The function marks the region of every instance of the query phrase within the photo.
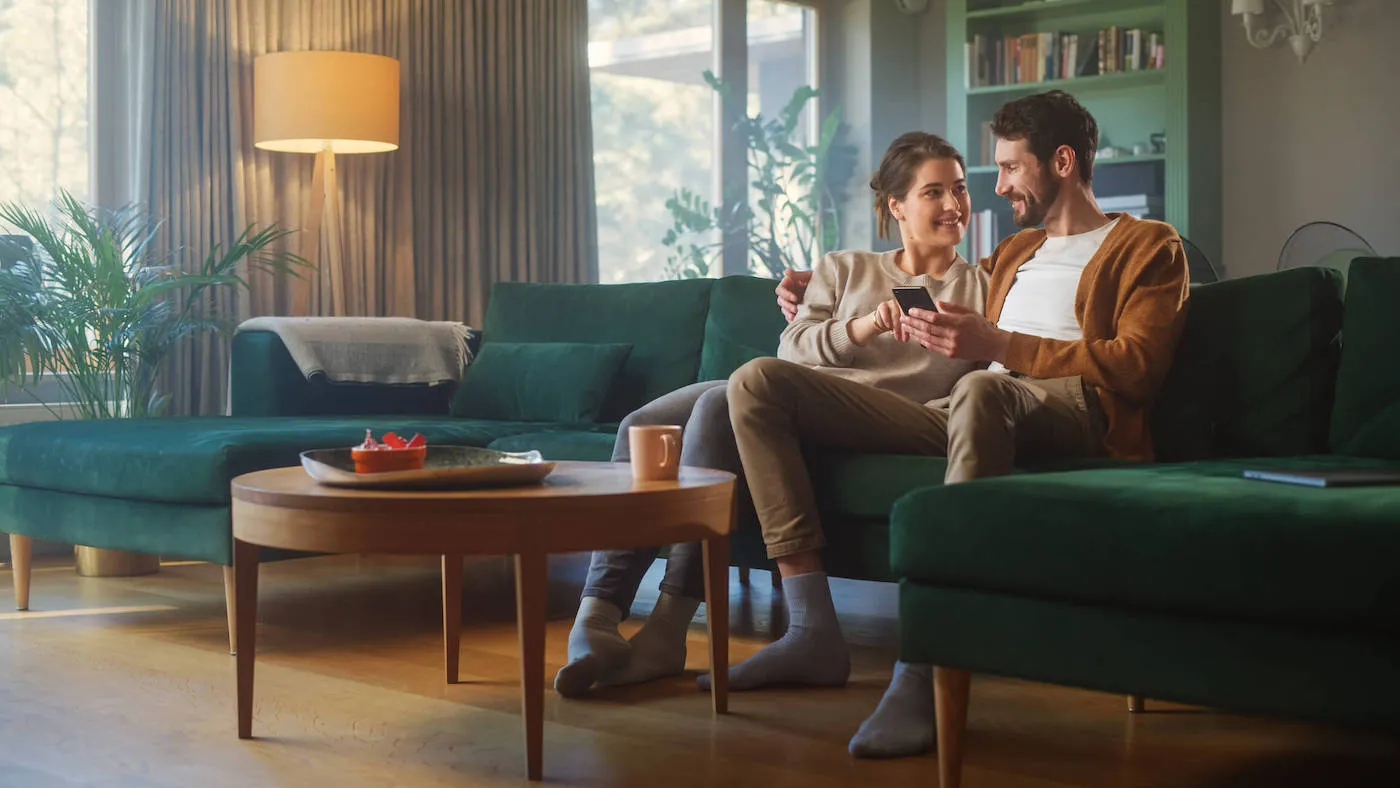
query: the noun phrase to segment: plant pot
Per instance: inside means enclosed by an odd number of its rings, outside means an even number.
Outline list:
[[[75,546],[77,572],[80,576],[91,577],[120,577],[146,575],[156,573],[159,569],[160,558],[156,555],[104,549],[83,546]]]

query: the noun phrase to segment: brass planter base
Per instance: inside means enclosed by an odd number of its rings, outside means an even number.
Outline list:
[[[154,555],[80,546],[75,547],[77,573],[81,576],[90,577],[120,577],[146,575],[159,572],[159,556]]]

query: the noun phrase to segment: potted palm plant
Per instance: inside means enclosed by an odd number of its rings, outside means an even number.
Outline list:
[[[0,242],[0,388],[25,393],[40,402],[54,418],[75,417],[94,419],[157,416],[166,411],[170,396],[158,389],[162,367],[179,345],[195,335],[232,329],[230,316],[216,314],[207,304],[216,291],[248,288],[248,270],[281,271],[296,275],[305,262],[300,257],[277,250],[288,231],[271,226],[260,229],[250,226],[230,243],[209,249],[197,266],[180,265],[184,250],[158,255],[153,243],[158,226],[136,207],[108,210],[88,206],[62,191],[48,213],[17,203],[0,204],[0,221],[12,235]],[[84,554],[80,548],[79,569],[86,575]]]
[[[31,249],[9,241],[0,242],[0,385],[29,392],[46,376],[52,376],[65,404],[80,418],[116,418],[160,415],[168,405],[168,394],[157,390],[161,367],[181,342],[200,333],[223,332],[233,327],[226,316],[216,314],[206,306],[214,291],[247,288],[248,269],[296,273],[305,261],[293,254],[277,251],[278,242],[290,232],[271,226],[258,229],[251,225],[227,246],[217,245],[205,254],[200,264],[187,270],[177,263],[183,249],[161,257],[151,247],[157,228],[137,207],[109,210],[88,207],[67,192],[61,192],[48,215],[18,203],[0,204],[0,219],[10,231],[33,240]],[[57,418],[62,416],[52,402],[43,402]]]

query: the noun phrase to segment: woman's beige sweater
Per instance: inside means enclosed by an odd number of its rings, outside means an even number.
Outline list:
[[[959,257],[940,279],[907,274],[896,265],[898,252],[843,251],[826,254],[818,263],[796,317],[782,333],[777,357],[898,394],[921,403],[947,396],[956,380],[967,372],[985,366],[985,362],[951,360],[914,342],[901,342],[891,333],[880,334],[863,346],[855,345],[846,331],[849,321],[870,314],[881,302],[892,299],[894,286],[919,285],[927,288],[935,300],[957,303],[984,312],[989,281],[987,273]]]

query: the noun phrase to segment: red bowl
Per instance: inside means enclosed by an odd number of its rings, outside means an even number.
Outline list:
[[[356,472],[361,474],[414,470],[421,470],[424,466],[426,455],[426,446],[398,449],[379,449],[369,450],[356,447],[351,449],[351,455],[355,465]]]

